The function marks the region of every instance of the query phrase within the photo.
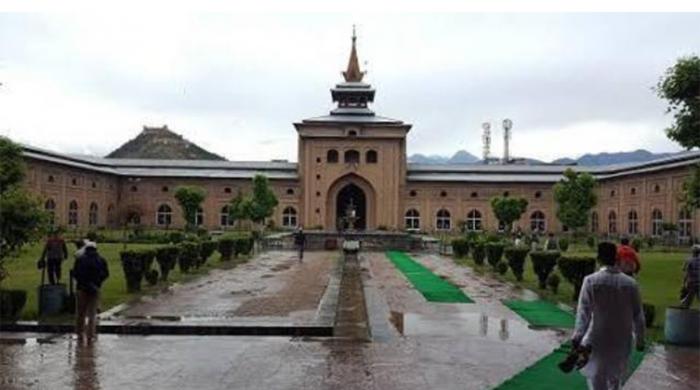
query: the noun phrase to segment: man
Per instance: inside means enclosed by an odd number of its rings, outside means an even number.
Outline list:
[[[101,285],[109,276],[109,271],[106,261],[98,254],[96,242],[85,240],[84,245],[77,256],[73,271],[73,275],[76,281],[77,298],[76,311],[76,333],[78,337],[78,341],[81,342],[86,338],[89,344],[95,339],[96,333],[96,318]]]
[[[629,244],[629,239],[625,237],[621,239],[620,244],[617,249],[616,262],[616,266],[627,275],[632,277],[641,270],[641,266],[637,252]]]
[[[294,242],[296,247],[298,251],[298,257],[300,264],[303,260],[303,258],[306,241],[306,237],[302,225],[299,225],[294,235]]]
[[[68,256],[68,252],[65,241],[61,238],[57,229],[53,230],[46,242],[43,250],[40,262],[46,265],[50,284],[56,284],[60,281],[61,275],[61,264]]]
[[[681,306],[688,309],[692,304],[695,297],[697,297],[700,301],[700,245],[697,244],[692,247],[692,256],[684,263],[684,269],[685,273],[683,285],[683,292],[681,300]]]
[[[572,339],[572,344],[575,348],[580,345],[592,348],[589,362],[580,371],[587,378],[589,388],[595,390],[620,389],[626,372],[632,344],[633,332],[635,337],[637,350],[644,350],[644,317],[638,285],[634,279],[624,274],[614,267],[617,253],[615,243],[603,242],[598,245],[598,258],[603,267],[597,272],[586,277],[583,282],[578,305],[575,330]]]

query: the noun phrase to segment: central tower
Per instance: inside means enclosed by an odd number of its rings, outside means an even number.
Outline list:
[[[357,38],[353,27],[352,43],[347,69],[342,72],[344,80],[331,88],[332,102],[337,104],[328,115],[305,119],[294,124],[298,134],[299,178],[302,189],[301,223],[308,227],[321,227],[326,230],[336,230],[339,226],[341,213],[350,206],[358,212],[357,227],[371,230],[379,227],[400,228],[400,193],[405,185],[406,169],[406,135],[412,126],[402,121],[379,116],[370,108],[375,96],[375,88],[363,81],[365,74],[360,68],[356,45]]]

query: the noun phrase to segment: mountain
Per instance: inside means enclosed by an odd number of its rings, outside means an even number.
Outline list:
[[[637,162],[643,162],[670,156],[674,153],[654,153],[641,149],[633,151],[629,152],[603,153],[593,154],[585,154],[577,159],[563,158],[552,161],[553,164],[559,164],[576,163],[577,165],[588,166],[606,165]]]
[[[162,159],[189,160],[225,160],[225,158],[210,152],[191,142],[171,130],[166,126],[160,127],[150,127],[144,126],[142,132],[135,137],[107,155],[107,158]]]
[[[413,154],[408,157],[408,163],[415,163],[432,165],[443,164],[472,164],[481,161],[477,157],[464,150],[459,150],[451,157],[436,155]]]

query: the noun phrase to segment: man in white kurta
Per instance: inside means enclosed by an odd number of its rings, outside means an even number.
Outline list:
[[[599,390],[620,389],[624,377],[632,348],[633,334],[636,341],[637,349],[641,350],[644,346],[644,317],[638,285],[635,280],[615,268],[616,248],[614,244],[605,242],[598,246],[598,258],[603,267],[597,272],[586,277],[583,282],[578,305],[575,330],[572,340],[573,345],[579,344],[592,347],[592,351],[589,362],[581,369],[581,373],[587,377],[589,389]]]

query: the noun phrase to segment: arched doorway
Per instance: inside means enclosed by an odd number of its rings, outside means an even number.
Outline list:
[[[367,228],[367,202],[365,194],[361,188],[354,184],[350,183],[343,187],[338,193],[336,203],[336,217],[341,220],[338,222],[340,228],[345,229],[349,228],[348,222],[343,220],[342,218],[348,215],[349,210],[354,210],[355,217],[357,218],[354,224],[354,229],[363,230]]]

